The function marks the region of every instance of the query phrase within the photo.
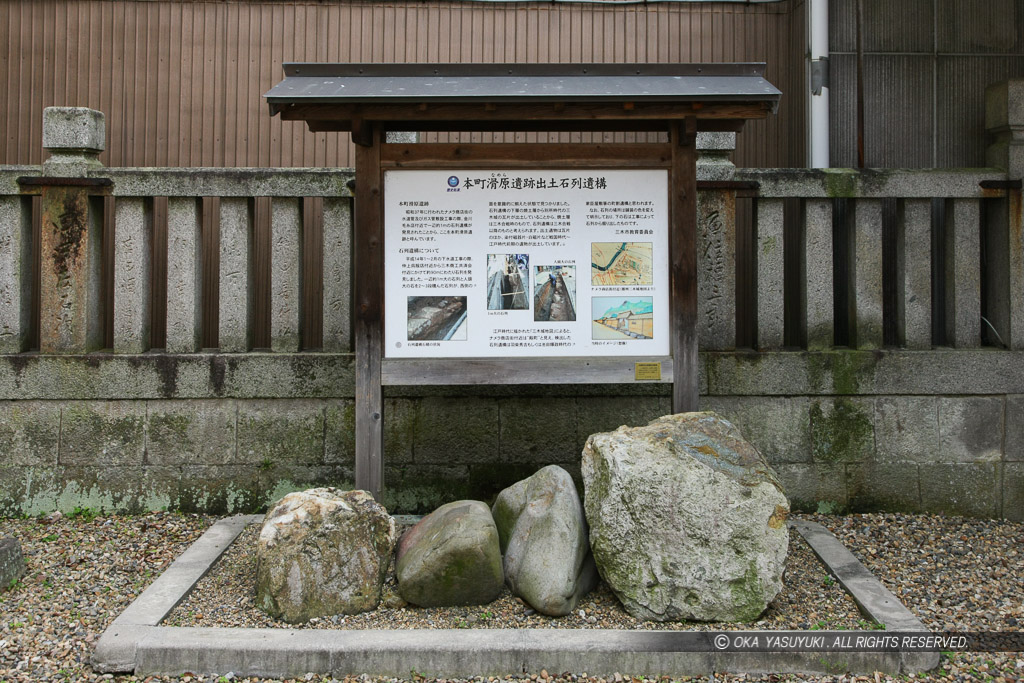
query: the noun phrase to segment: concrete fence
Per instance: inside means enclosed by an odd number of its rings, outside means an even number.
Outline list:
[[[52,157],[41,167],[0,167],[0,511],[19,514],[80,507],[134,510],[163,507],[221,512],[257,510],[291,489],[315,485],[350,486],[354,476],[354,362],[350,342],[350,171],[343,169],[120,169],[100,167],[94,158],[102,145],[102,115],[86,110],[48,110],[44,143]],[[727,160],[733,134],[703,136],[698,256],[702,405],[733,419],[772,462],[795,504],[809,507],[927,511],[1024,519],[1024,247],[1022,241],[1018,122],[996,124],[994,168],[942,171],[735,169]],[[387,387],[385,406],[385,502],[392,511],[424,511],[450,499],[488,496],[545,464],[558,463],[578,475],[580,450],[589,433],[642,422],[671,410],[666,384],[569,386]],[[323,204],[315,288],[304,279],[304,208],[311,197]],[[323,344],[306,349],[302,297],[318,291]],[[253,240],[259,205],[266,209],[270,262],[258,268]],[[269,305],[263,348],[253,348],[260,286]],[[217,320],[217,348],[204,348],[205,320]],[[216,299],[202,291],[216,271]],[[213,223],[220,229],[217,241],[203,237]]]

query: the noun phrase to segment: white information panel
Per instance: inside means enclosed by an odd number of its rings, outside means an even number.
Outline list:
[[[455,171],[394,170],[385,172],[385,356],[389,358],[448,358],[550,356],[669,356],[668,277],[668,171],[662,170]]]

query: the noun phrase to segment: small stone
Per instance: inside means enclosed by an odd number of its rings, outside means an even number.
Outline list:
[[[485,604],[497,598],[501,592],[504,578],[497,530],[489,508],[483,502],[464,500],[444,505],[428,515],[403,535],[398,545],[395,563],[399,594],[408,602],[423,607],[454,606]]]
[[[21,543],[15,537],[2,537],[0,541],[0,590],[5,590],[10,588],[26,573],[27,567],[22,551]],[[41,572],[39,576],[44,576]]]

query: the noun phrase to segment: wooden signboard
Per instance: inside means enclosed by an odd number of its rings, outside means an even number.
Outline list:
[[[779,91],[762,79],[764,65],[285,65],[286,78],[267,94],[272,112],[290,120],[306,120],[311,130],[348,130],[357,146],[353,244],[356,377],[356,485],[378,495],[383,485],[383,385],[671,383],[673,411],[690,411],[698,408],[696,137],[698,130],[738,131],[746,119],[765,117],[777,106]],[[386,143],[387,131],[663,131],[666,142],[603,144]]]

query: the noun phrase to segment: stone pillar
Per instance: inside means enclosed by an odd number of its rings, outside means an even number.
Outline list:
[[[351,235],[351,199],[347,197],[324,198],[323,226],[323,351],[351,352],[351,258],[352,254]]]
[[[756,217],[756,228],[757,300],[757,347],[762,350],[782,348],[784,341],[784,209],[782,198],[761,198],[757,200]]]
[[[252,347],[253,298],[252,289],[252,244],[253,240],[252,213],[249,198],[224,198],[220,199],[220,232],[219,321],[218,346],[223,353],[248,352]]]
[[[988,288],[987,317],[1006,345],[1013,350],[1024,350],[1024,212],[1022,208],[1022,193],[1020,189],[1007,189],[1005,198],[989,201],[985,234],[988,257],[986,275]],[[992,84],[986,90],[986,128],[991,144],[987,147],[986,161],[991,166],[1005,169],[1010,180],[1024,179],[1024,77]]]
[[[931,199],[903,199],[898,202],[896,227],[897,235],[896,321],[899,341],[908,349],[928,349],[932,347],[931,284]]]
[[[883,346],[882,237],[882,221],[881,200],[864,198],[854,200],[850,252],[852,262],[849,269],[851,301],[851,317],[852,346],[859,349],[877,349]]]
[[[149,349],[151,247],[151,228],[152,207],[150,202],[140,197],[120,197],[115,200],[114,291],[114,351],[120,353],[143,353]]]
[[[946,323],[946,344],[960,348],[980,346],[981,317],[980,300],[980,260],[979,199],[964,198],[946,201],[945,248],[946,261],[945,268],[946,295],[945,299]]]
[[[167,300],[166,349],[168,353],[190,353],[201,349],[201,293],[202,289],[201,266],[201,231],[200,208],[197,199],[190,197],[170,197],[168,202],[167,251]]]
[[[705,350],[733,350],[736,342],[736,226],[735,222],[736,194],[735,189],[712,189],[699,191],[697,204],[698,218],[698,346]],[[698,133],[697,138],[698,159],[697,168],[698,181],[729,181],[734,177],[735,167],[727,156],[735,149],[735,133]]]
[[[84,178],[81,185],[60,184],[44,185],[41,194],[40,349],[41,353],[81,353],[99,349],[103,346],[102,305],[100,294],[101,226],[95,212],[91,212],[87,184]],[[84,176],[88,171],[103,167],[97,158],[105,145],[104,115],[100,112],[84,108],[50,107],[43,111],[43,145],[51,155],[43,164],[44,177],[64,178]]]
[[[17,196],[0,197],[0,354],[17,353],[27,350],[30,314],[30,289],[31,220],[29,199]]]
[[[271,213],[271,347],[274,352],[295,352],[300,350],[300,339],[302,299],[302,216],[299,198],[273,198]]]
[[[812,351],[830,348],[834,345],[833,234],[832,199],[806,199],[803,208],[803,217],[805,241],[803,247],[804,274],[803,278],[807,348]]]

